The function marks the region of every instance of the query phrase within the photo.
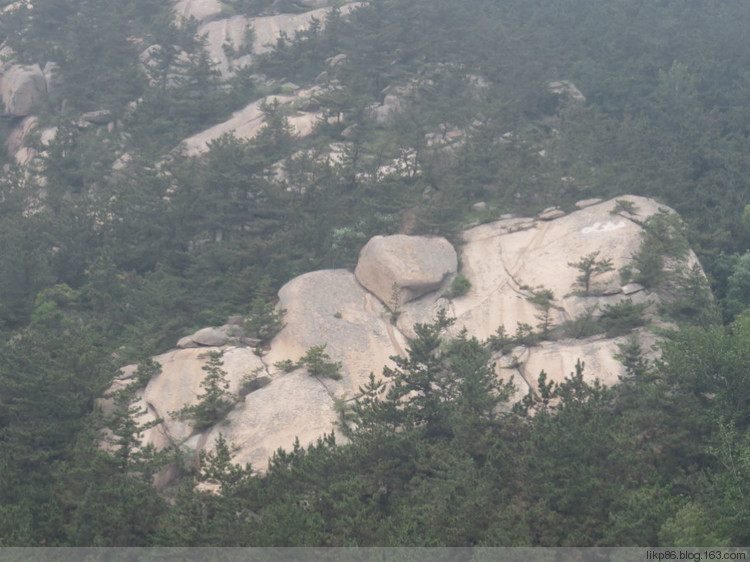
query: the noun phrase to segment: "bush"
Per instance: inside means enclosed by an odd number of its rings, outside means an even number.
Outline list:
[[[606,305],[603,309],[603,313],[600,320],[601,326],[607,336],[611,338],[623,335],[630,332],[635,328],[645,325],[650,321],[643,317],[643,312],[651,303],[634,304],[630,298],[619,302],[613,305]]]
[[[191,420],[193,429],[197,431],[202,431],[214,425],[226,416],[237,402],[237,397],[228,392],[229,384],[226,371],[221,369],[223,352],[210,352],[204,355],[208,360],[202,369],[208,373],[201,383],[204,393],[199,395],[197,404],[183,407],[180,411],[169,413],[174,417],[180,420]]]
[[[467,294],[471,287],[471,283],[467,277],[459,273],[453,280],[451,284],[451,288],[446,292],[445,296],[450,299],[459,297]]]
[[[330,356],[325,352],[326,344],[323,345],[313,346],[307,350],[307,353],[298,361],[297,366],[307,368],[309,375],[317,377],[330,378],[339,381],[342,377],[340,370],[342,366],[341,362],[334,362],[330,361]]]

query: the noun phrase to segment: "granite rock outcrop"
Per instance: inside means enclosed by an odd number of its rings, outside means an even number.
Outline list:
[[[659,325],[658,304],[670,298],[657,290],[622,282],[618,270],[629,263],[643,242],[643,220],[652,215],[672,211],[643,197],[625,196],[615,201],[588,201],[577,210],[555,219],[506,218],[465,230],[460,250],[461,272],[472,286],[461,296],[450,293],[451,280],[457,275],[457,253],[447,239],[398,235],[374,238],[362,249],[355,273],[345,270],[314,271],[293,279],[280,289],[278,307],[285,310],[285,326],[264,348],[243,346],[241,338],[231,336],[239,327],[235,317],[231,326],[205,329],[181,340],[180,349],[155,357],[162,369],[138,395],[150,421],[159,417],[164,421],[144,434],[144,440],[159,447],[178,446],[194,452],[210,449],[220,433],[236,447],[236,462],[250,463],[261,472],[278,447],[289,449],[298,437],[303,447],[327,433],[335,432],[339,408],[355,398],[372,373],[380,377],[384,367],[392,365],[392,356],[406,355],[414,323],[432,321],[441,308],[457,320],[445,333],[449,339],[464,330],[482,340],[491,340],[502,326],[511,335],[521,326],[538,329],[540,314],[538,294],[546,294],[550,337],[515,341],[512,350],[495,348],[495,371],[499,379],[513,380],[517,390],[513,400],[537,391],[537,378],[542,370],[556,383],[573,373],[578,360],[585,362],[584,380],[616,384],[626,371],[614,357],[625,339],[600,334],[575,340],[561,328],[585,314],[594,321],[608,308],[628,300],[642,307],[646,321]],[[208,352],[222,352],[229,395],[236,397],[233,409],[214,426],[198,431],[172,413],[197,403]],[[298,361],[312,346],[323,346],[331,361],[340,364],[341,380],[312,376]],[[597,254],[611,262],[613,269],[596,274],[587,293],[581,290],[576,263],[582,256]],[[640,326],[634,333],[648,349],[655,342],[655,336]],[[398,303],[389,303],[395,285],[403,296]],[[684,259],[685,268],[698,263],[690,251]],[[625,203],[634,213],[614,214]]]

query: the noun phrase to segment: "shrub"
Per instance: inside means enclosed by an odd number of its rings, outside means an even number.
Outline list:
[[[445,296],[450,299],[459,297],[467,294],[471,287],[471,283],[467,277],[459,273],[453,280],[451,284],[451,287],[448,292],[446,292]]]
[[[236,396],[228,392],[229,384],[226,371],[221,369],[223,352],[209,352],[203,356],[208,358],[207,362],[202,369],[208,373],[201,383],[204,392],[198,396],[199,403],[184,407],[178,411],[169,414],[180,420],[191,420],[193,429],[197,431],[202,431],[214,425],[226,416],[238,400]]]
[[[645,325],[650,321],[643,317],[643,312],[651,303],[634,304],[630,298],[619,302],[613,305],[605,305],[603,309],[603,313],[600,321],[601,327],[608,337],[617,337],[631,332],[635,328]]]
[[[330,361],[330,356],[325,352],[326,344],[323,345],[313,346],[307,350],[307,353],[298,361],[297,366],[307,368],[308,372],[311,376],[327,378],[338,380],[342,378],[340,370],[342,366],[341,362],[334,362]]]
[[[581,272],[575,282],[582,287],[584,291],[584,295],[588,297],[590,290],[590,285],[592,277],[598,274],[604,273],[613,270],[613,265],[612,260],[608,258],[606,259],[596,260],[600,252],[596,251],[582,258],[577,262],[569,262],[569,266],[577,268]]]

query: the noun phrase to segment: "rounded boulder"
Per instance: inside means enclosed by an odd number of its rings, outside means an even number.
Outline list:
[[[440,289],[457,271],[457,256],[454,248],[446,239],[439,237],[393,235],[391,236],[377,236],[371,239],[361,251],[355,273],[358,282],[392,309],[397,308],[430,292]]]

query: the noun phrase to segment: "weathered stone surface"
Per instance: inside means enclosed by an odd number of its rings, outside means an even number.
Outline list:
[[[178,340],[176,347],[180,349],[186,349],[199,347],[199,345],[193,340],[192,336],[186,336]]]
[[[174,5],[174,11],[179,17],[192,18],[200,22],[215,18],[221,14],[222,4],[220,0],[178,0]]]
[[[40,120],[35,116],[31,116],[23,119],[11,132],[6,141],[6,149],[9,155],[14,155],[25,146],[25,140],[26,136],[37,128]]]
[[[581,209],[598,204],[602,202],[602,199],[598,198],[593,198],[589,199],[581,200],[575,203],[575,206],[580,209]]]
[[[25,116],[30,114],[32,108],[46,93],[47,89],[45,77],[39,65],[28,66],[11,64],[4,66],[0,71],[0,94],[4,107],[3,114],[13,116]]]
[[[169,414],[196,403],[205,374],[203,354],[216,348],[181,349],[155,358],[164,368],[143,390],[141,404],[149,408],[142,422],[162,416],[165,422],[147,432],[144,440],[159,447],[174,443],[196,451],[212,449],[220,432],[238,449],[234,462],[249,462],[260,471],[277,448],[289,449],[297,436],[303,446],[336,429],[335,401],[355,399],[371,372],[378,376],[394,355],[405,355],[415,322],[431,322],[442,308],[457,319],[448,335],[455,335],[465,327],[470,335],[485,340],[501,326],[511,336],[520,322],[537,327],[540,309],[528,300],[543,287],[554,292],[549,327],[562,338],[561,324],[581,316],[600,317],[604,309],[625,299],[652,305],[646,309],[654,325],[660,323],[655,313],[661,297],[657,292],[622,285],[615,270],[592,278],[590,295],[583,295],[576,281],[579,271],[569,264],[595,252],[612,262],[616,270],[626,264],[642,242],[640,221],[664,208],[649,199],[628,196],[620,197],[637,205],[638,221],[610,214],[616,201],[593,204],[549,223],[527,218],[509,218],[465,231],[461,271],[473,284],[466,295],[447,300],[442,291],[456,270],[456,253],[444,238],[397,236],[375,237],[363,248],[355,274],[340,269],[311,272],[291,280],[279,291],[279,307],[286,309],[285,326],[260,358],[249,348],[225,347],[224,368],[238,402],[225,421],[199,434],[187,423]],[[517,346],[510,354],[494,356],[496,375],[504,381],[514,377],[516,402],[530,391],[537,392],[538,376],[543,369],[551,381],[560,383],[573,372],[579,359],[585,363],[584,378],[590,383],[597,377],[604,385],[616,384],[625,369],[614,357],[624,339],[612,340],[600,335],[585,339],[559,339],[532,346]],[[311,346],[324,345],[332,361],[341,363],[342,380],[317,380],[300,367],[288,374],[273,365],[282,360],[298,361]],[[210,327],[180,341],[180,345],[197,345],[197,341],[218,341],[195,336],[217,332]],[[385,309],[392,296],[394,283],[401,288],[395,315]],[[644,349],[650,349],[656,337],[643,330],[637,332]],[[242,388],[241,380],[255,377],[256,382]],[[127,384],[122,377],[115,384]],[[695,263],[691,253],[687,263]]]
[[[45,80],[47,94],[52,92],[63,84],[63,78],[58,64],[54,62],[47,62],[42,70]]]
[[[96,124],[106,124],[111,121],[112,117],[112,113],[108,110],[103,109],[84,113],[80,118],[83,121]]]
[[[251,58],[246,56],[269,52],[283,34],[291,38],[298,32],[307,28],[314,19],[324,22],[331,8],[324,7],[301,13],[289,13],[257,17],[248,17],[241,15],[206,22],[199,26],[197,35],[206,37],[206,48],[212,60],[217,64],[217,68],[224,77],[231,76],[234,69],[250,62]],[[357,4],[352,3],[341,6],[341,13],[346,16]]]
[[[563,340],[552,342],[545,342],[530,349],[528,355],[521,360],[520,372],[522,377],[529,387],[537,391],[539,375],[543,369],[548,374],[548,381],[561,383],[575,371],[576,362],[580,359],[584,364],[584,380],[592,384],[597,377],[603,384],[610,386],[617,383],[620,376],[624,374],[622,364],[613,357],[620,352],[615,340],[605,339],[592,340]]]
[[[199,347],[206,347],[221,346],[226,345],[229,339],[228,335],[229,325],[216,328],[204,328],[189,336],[181,338],[177,343],[177,348],[184,349]]]
[[[549,221],[565,216],[565,212],[559,209],[555,208],[549,208],[541,212],[538,216],[539,220]]]
[[[208,144],[226,134],[230,133],[241,139],[250,139],[257,135],[265,125],[264,114],[261,108],[262,102],[269,103],[277,101],[282,105],[287,105],[297,98],[293,95],[274,95],[254,102],[234,113],[230,119],[190,137],[183,142],[183,152],[188,156],[197,156],[208,151]],[[321,113],[317,112],[287,114],[288,120],[295,134],[300,137],[304,137],[310,134]]]
[[[324,434],[334,432],[337,415],[333,409],[333,399],[326,387],[301,370],[275,378],[272,383],[246,396],[227,417],[228,424],[214,427],[196,441],[195,449],[212,449],[219,434],[223,434],[226,440],[239,448],[232,461],[241,464],[250,463],[256,470],[265,471],[269,459],[280,447],[290,451],[297,437],[304,448],[313,443]],[[337,435],[337,441],[344,440]]]
[[[218,328],[205,328],[198,331],[190,337],[192,340],[199,345],[206,346],[221,346],[227,343],[228,338],[226,329]]]
[[[361,251],[355,274],[360,283],[379,298],[387,306],[394,309],[429,292],[439,289],[457,271],[457,257],[455,251],[448,241],[443,238],[395,235],[387,237],[377,236],[371,239]]]
[[[551,92],[557,95],[566,96],[577,102],[584,103],[586,102],[586,98],[576,86],[571,81],[553,81],[548,84],[548,87]]]
[[[292,280],[279,290],[279,307],[286,309],[285,319],[286,327],[271,341],[271,350],[263,357],[268,366],[285,359],[296,361],[305,354],[310,347],[325,344],[332,361],[342,361],[343,380],[325,380],[320,382],[335,396],[355,397],[360,386],[366,383],[370,372],[380,375],[383,366],[392,364],[389,357],[400,353],[404,348],[404,340],[392,326],[382,304],[375,297],[360,286],[353,274],[345,270],[324,270],[306,274]]]
[[[327,59],[326,58],[326,62],[330,67],[334,67],[342,63],[347,59],[347,54],[341,53]]]
[[[470,333],[485,340],[502,324],[511,335],[519,322],[537,326],[539,309],[527,300],[535,289],[543,287],[552,291],[555,297],[552,319],[555,324],[576,317],[578,310],[567,312],[564,297],[580,290],[576,283],[579,271],[569,264],[598,251],[600,259],[611,259],[615,270],[592,277],[591,290],[593,294],[610,286],[620,288],[618,269],[629,263],[641,244],[641,228],[636,222],[609,214],[616,202],[610,201],[594,205],[549,222],[537,222],[522,218],[502,220],[472,228],[464,233],[465,244],[462,249],[462,273],[473,283],[468,295],[452,300],[452,310],[457,319],[456,328],[466,327]],[[639,197],[621,197],[638,205],[640,221],[663,207],[652,200]]]
[[[6,141],[5,146],[7,153],[14,158],[20,166],[27,166],[37,155],[37,149],[27,145],[27,135],[36,132],[42,147],[48,146],[54,139],[57,131],[57,127],[45,128],[38,131],[39,119],[35,116],[30,116],[21,120],[19,124],[12,130]]]
[[[621,288],[623,295],[630,295],[644,291],[645,287],[637,283],[628,283]]]
[[[142,421],[159,418],[165,419],[163,423],[147,431],[144,435],[144,443],[153,443],[157,447],[181,444],[195,433],[189,420],[179,420],[173,415],[184,407],[197,404],[198,398],[205,390],[200,386],[208,373],[202,368],[206,365],[206,354],[211,351],[219,351],[215,348],[203,348],[172,351],[154,358],[161,366],[161,372],[150,381],[141,395],[140,405],[149,411]],[[260,359],[248,348],[229,348],[224,351],[222,368],[226,373],[226,379],[229,384],[227,391],[233,395],[238,396],[243,378],[252,375],[256,369],[264,370],[264,366]]]
[[[402,92],[385,94],[382,104],[373,105],[370,109],[370,116],[378,122],[383,123],[392,121],[398,114],[402,112],[408,107],[408,103]]]

